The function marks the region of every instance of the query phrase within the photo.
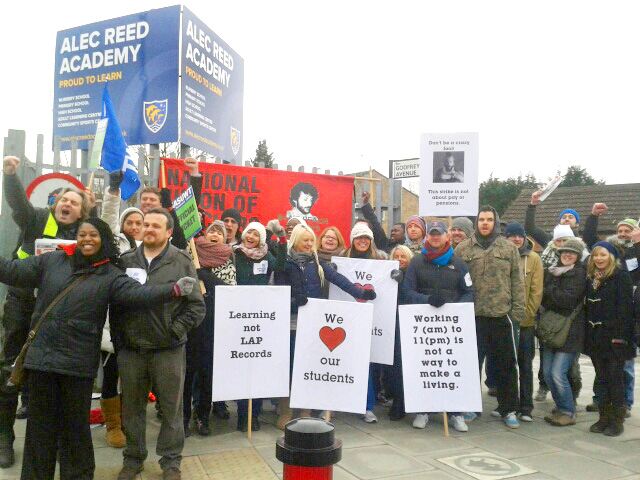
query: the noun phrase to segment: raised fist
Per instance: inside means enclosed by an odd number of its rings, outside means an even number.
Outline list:
[[[8,175],[14,175],[18,166],[19,166],[20,162],[19,158],[14,156],[5,156],[3,162],[3,172]]]
[[[603,203],[595,203],[592,208],[592,212],[590,212],[594,215],[600,215],[605,213],[609,210],[608,209],[607,205]]]

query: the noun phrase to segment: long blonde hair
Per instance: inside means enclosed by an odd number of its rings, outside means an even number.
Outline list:
[[[597,252],[604,251],[609,255],[609,261],[607,267],[603,270],[603,274],[601,280],[602,281],[612,276],[615,270],[617,265],[615,257],[605,248],[601,246],[598,246],[593,249],[589,258],[587,269],[587,274],[589,278],[594,279],[596,267],[593,259],[593,255]]]
[[[316,237],[312,228],[302,223],[295,226],[292,231],[288,244],[289,255],[291,256],[291,250],[295,250],[298,243],[302,240],[302,236],[307,232],[311,233],[313,240],[311,252],[318,269],[318,273],[322,286],[324,286],[325,282],[324,272],[322,266],[320,265],[317,253]]]

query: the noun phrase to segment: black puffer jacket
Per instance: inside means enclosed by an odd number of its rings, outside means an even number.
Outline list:
[[[585,317],[586,325],[585,352],[590,356],[597,355],[601,357],[612,356],[618,356],[627,359],[633,358],[634,352],[633,343],[633,323],[632,284],[630,274],[625,270],[617,267],[612,276],[602,282],[597,290],[594,290],[592,279],[587,279],[585,302]],[[612,344],[613,339],[622,340],[623,344]]]
[[[31,324],[34,325],[55,297],[80,274],[89,273],[88,277],[75,287],[52,309],[43,322],[30,347],[25,360],[25,368],[71,376],[93,378],[97,373],[103,327],[109,302],[127,306],[143,306],[148,308],[173,298],[173,283],[148,288],[126,275],[123,271],[109,263],[78,268],[74,268],[73,258],[61,250],[20,260],[7,260],[0,257],[0,281],[20,286],[39,289]]]
[[[583,351],[584,341],[584,313],[581,308],[584,299],[586,272],[582,263],[578,261],[571,270],[559,276],[552,275],[549,271],[545,271],[542,304],[544,308],[555,312],[566,317],[570,316],[579,305],[581,310],[573,320],[564,346],[554,350],[559,352],[572,353],[578,353]]]

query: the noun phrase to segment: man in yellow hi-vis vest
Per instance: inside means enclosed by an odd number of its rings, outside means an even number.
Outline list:
[[[35,208],[30,202],[15,172],[20,161],[17,157],[6,156],[3,162],[3,192],[12,211],[12,217],[20,229],[19,243],[14,253],[14,258],[26,258],[35,253],[35,241],[40,238],[56,238],[75,241],[78,226],[81,220],[87,218],[94,203],[92,194],[74,189],[63,189],[58,195],[52,205],[46,208]],[[12,366],[26,339],[29,330],[35,302],[33,290],[14,287],[9,287],[4,308],[4,313],[0,329],[0,468],[9,468],[14,462],[13,442],[15,437],[13,429],[19,393],[6,385]]]

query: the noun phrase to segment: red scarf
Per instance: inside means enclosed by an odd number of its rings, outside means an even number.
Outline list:
[[[447,253],[451,247],[449,240],[440,250],[433,250],[429,244],[425,240],[424,246],[424,250],[426,254],[429,261],[431,262],[436,259]]]

